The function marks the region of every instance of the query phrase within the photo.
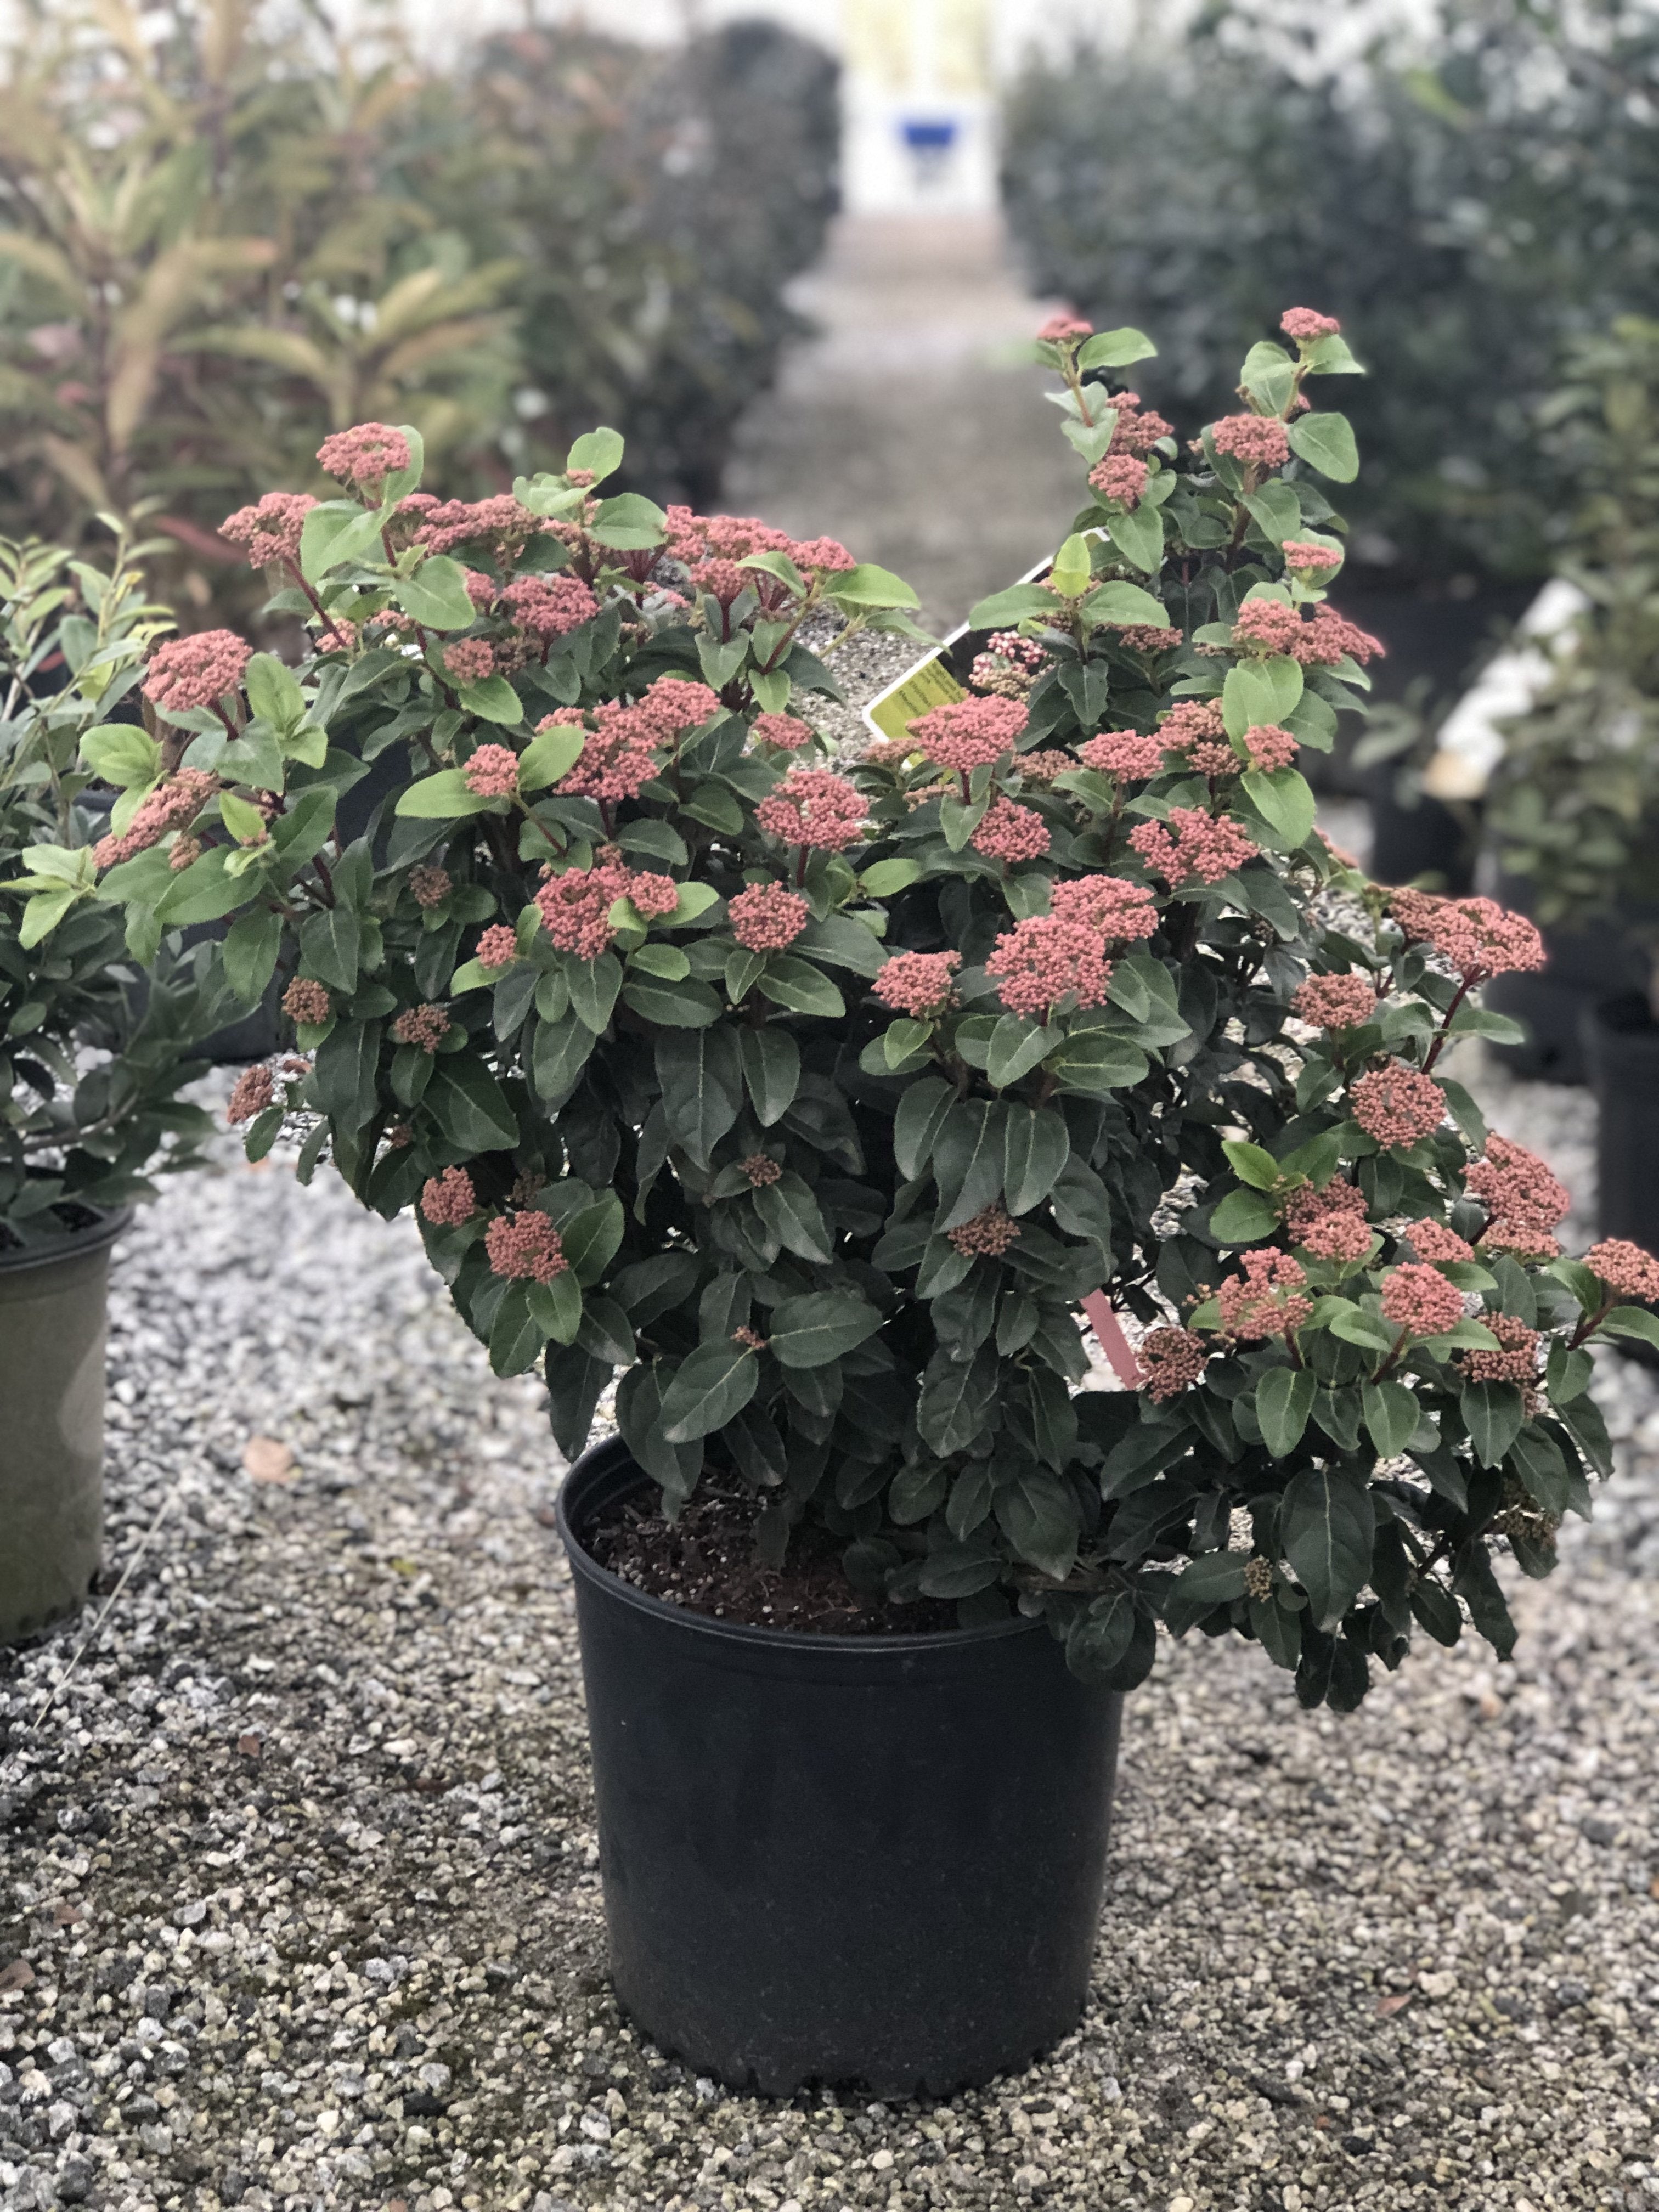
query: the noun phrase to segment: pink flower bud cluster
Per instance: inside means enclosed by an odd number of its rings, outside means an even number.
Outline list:
[[[1276,417],[1244,413],[1222,418],[1210,427],[1210,438],[1217,452],[1230,456],[1248,466],[1278,468],[1289,459],[1290,447],[1285,424]]]
[[[1131,729],[1105,732],[1090,739],[1079,747],[1079,756],[1085,765],[1099,773],[1114,775],[1127,781],[1142,781],[1158,774],[1164,766],[1164,741],[1161,734],[1147,735]]]
[[[445,1008],[434,1004],[421,1004],[404,1010],[392,1021],[391,1035],[398,1044],[416,1047],[429,1054],[434,1053],[453,1025]]]
[[[1314,1257],[1324,1261],[1346,1262],[1363,1259],[1370,1251],[1373,1235],[1366,1220],[1350,1212],[1332,1212],[1312,1222],[1300,1240],[1304,1248]]]
[[[751,584],[751,575],[733,561],[727,559],[710,559],[696,562],[690,570],[690,580],[698,590],[714,598],[722,609],[728,609]]]
[[[1040,328],[1036,335],[1040,341],[1066,346],[1076,346],[1092,334],[1092,325],[1071,313],[1062,312],[1051,316]]]
[[[1559,1255],[1559,1244],[1553,1232],[1571,1208],[1570,1194],[1538,1155],[1496,1133],[1488,1138],[1484,1158],[1472,1164],[1466,1178],[1468,1190],[1488,1208],[1488,1224],[1477,1241],[1487,1249],[1504,1249],[1528,1257],[1551,1258]]]
[[[728,911],[737,943],[745,950],[761,953],[783,951],[799,936],[811,917],[808,902],[775,881],[751,886],[728,900]]]
[[[1607,1239],[1593,1245],[1584,1255],[1584,1263],[1618,1297],[1645,1304],[1659,1300],[1659,1261],[1629,1239]]]
[[[541,522],[509,494],[497,495],[476,502],[459,501],[440,501],[428,494],[415,494],[398,503],[398,517],[417,522],[414,541],[428,553],[447,555],[464,544],[486,545],[504,563],[516,558],[532,536],[544,531],[556,536],[560,532]]]
[[[511,797],[518,789],[519,757],[510,746],[488,742],[477,747],[463,767],[463,775],[469,791],[477,796],[489,798]]]
[[[763,1153],[756,1153],[744,1157],[738,1164],[752,1188],[760,1188],[775,1184],[781,1179],[783,1170],[780,1162]]]
[[[1173,889],[1195,882],[1206,885],[1217,883],[1255,857],[1261,850],[1239,826],[1227,818],[1212,817],[1200,809],[1171,808],[1164,822],[1146,822],[1130,834],[1129,843],[1141,856],[1151,873],[1162,877]]]
[[[1473,1347],[1461,1355],[1461,1362],[1471,1382],[1496,1383],[1511,1382],[1527,1386],[1536,1382],[1540,1333],[1516,1316],[1498,1312],[1486,1312],[1480,1319],[1499,1339],[1500,1351]]]
[[[271,492],[264,495],[256,504],[239,508],[220,525],[220,535],[243,548],[250,567],[258,569],[280,560],[297,566],[305,516],[319,503],[311,495]]]
[[[422,863],[411,869],[409,880],[411,891],[418,905],[424,910],[434,909],[447,898],[453,888],[453,882],[448,871],[437,864]]]
[[[991,635],[987,648],[975,656],[969,671],[969,681],[975,690],[1018,700],[1025,698],[1048,658],[1036,641],[1022,638],[1017,632],[1002,632]]]
[[[483,682],[495,672],[495,649],[487,639],[469,637],[461,639],[447,645],[443,651],[444,671],[459,684],[467,685]]]
[[[1271,773],[1291,765],[1299,750],[1299,742],[1291,732],[1278,725],[1255,725],[1245,731],[1243,740],[1247,758],[1240,765],[1249,769]]]
[[[1297,989],[1291,1002],[1292,1012],[1303,1020],[1318,1027],[1338,1030],[1363,1025],[1372,1018],[1376,1008],[1376,993],[1371,980],[1361,973],[1310,975]]]
[[[616,933],[609,920],[610,908],[618,898],[629,898],[643,918],[659,918],[676,910],[679,889],[672,879],[654,872],[633,871],[618,861],[605,861],[590,869],[571,869],[547,878],[537,891],[534,900],[553,945],[589,961],[599,958],[615,939]]]
[[[1000,1200],[994,1201],[969,1220],[945,1232],[947,1240],[958,1253],[968,1257],[1000,1257],[1021,1235],[1019,1224],[1010,1217]]]
[[[1024,784],[1039,787],[1048,787],[1059,775],[1075,770],[1079,763],[1069,753],[1055,749],[1036,749],[1017,756],[1012,765]]]
[[[1347,657],[1362,665],[1385,652],[1381,642],[1327,606],[1316,607],[1306,618],[1295,608],[1272,599],[1251,599],[1240,608],[1231,637],[1235,647],[1257,648],[1274,655],[1288,655],[1304,666],[1334,665]]]
[[[1137,507],[1146,485],[1148,471],[1147,463],[1131,454],[1109,452],[1090,471],[1088,481],[1103,502],[1131,512]]]
[[[1150,1330],[1139,1345],[1137,1355],[1141,1388],[1154,1402],[1163,1403],[1178,1396],[1200,1378],[1208,1360],[1208,1348],[1200,1336],[1179,1327],[1160,1327]]]
[[[1242,773],[1246,764],[1228,739],[1222,710],[1216,702],[1191,699],[1178,701],[1162,720],[1156,736],[1173,761],[1211,778]]]
[[[366,422],[325,438],[315,458],[326,473],[360,488],[378,486],[387,475],[404,471],[410,465],[411,455],[408,441],[400,430],[382,422]]]
[[[1305,1243],[1310,1231],[1320,1224],[1334,1218],[1346,1218],[1365,1224],[1368,1207],[1363,1193],[1347,1181],[1337,1177],[1318,1190],[1304,1185],[1290,1194],[1284,1209],[1285,1227],[1294,1242]]]
[[[295,977],[288,986],[282,1000],[283,1011],[298,1024],[315,1026],[328,1021],[332,1011],[331,997],[326,987],[320,981],[311,978]]]
[[[1127,943],[1150,939],[1156,932],[1159,916],[1148,888],[1106,873],[1054,880],[1050,890],[1050,912],[1057,919],[1085,926],[1111,943]]]
[[[226,1109],[227,1121],[233,1126],[253,1119],[272,1104],[274,1095],[274,1077],[269,1066],[257,1065],[245,1070],[233,1087]]]
[[[1111,973],[1102,935],[1086,924],[1051,915],[1023,919],[1012,930],[998,937],[985,972],[999,982],[1002,1004],[1011,1014],[1046,1018],[1063,1001],[1080,1010],[1104,1004]]]
[[[1468,1242],[1443,1223],[1426,1218],[1408,1223],[1401,1235],[1419,1260],[1437,1266],[1473,1261],[1474,1254]]]
[[[872,986],[874,995],[895,1012],[918,1020],[933,1018],[948,1009],[953,1000],[953,976],[961,965],[961,955],[954,951],[937,953],[900,952],[890,957],[878,971]]]
[[[866,802],[851,782],[825,769],[793,769],[774,793],[758,804],[755,814],[762,830],[791,845],[839,851],[864,841],[868,830]]]
[[[1173,426],[1154,410],[1143,410],[1139,393],[1127,391],[1111,396],[1109,404],[1117,415],[1109,453],[1145,456],[1163,439],[1173,435]]]
[[[485,1234],[486,1252],[491,1271],[499,1277],[513,1279],[528,1279],[544,1285],[569,1269],[560,1235],[546,1214],[533,1210],[499,1216],[490,1222]]]
[[[792,542],[789,556],[803,572],[824,574],[844,573],[858,565],[854,557],[842,544],[830,538],[821,536],[813,539]]]
[[[185,767],[149,793],[138,806],[126,831],[119,836],[109,835],[98,841],[93,849],[94,862],[100,870],[111,867],[157,845],[170,830],[186,828],[219,788],[219,779],[210,772]]]
[[[159,647],[150,656],[143,690],[145,697],[174,713],[211,705],[241,685],[252,648],[246,642],[227,629],[214,629],[173,640]]]
[[[973,848],[1006,866],[1040,857],[1048,852],[1051,842],[1048,829],[1039,813],[1000,794],[993,799],[970,840]]]
[[[1432,1266],[1408,1261],[1385,1273],[1382,1285],[1382,1310],[1384,1318],[1416,1339],[1447,1334],[1463,1316],[1463,1294]]]
[[[1176,627],[1145,624],[1107,625],[1117,628],[1120,642],[1125,649],[1146,654],[1157,654],[1176,650],[1182,644],[1183,632]]]
[[[908,733],[915,747],[937,765],[967,777],[977,767],[994,763],[1011,748],[1025,726],[1029,716],[1023,703],[997,696],[952,702],[934,708],[908,723]]]
[[[1297,307],[1285,310],[1280,319],[1280,327],[1285,334],[1299,342],[1310,342],[1323,337],[1338,333],[1341,326],[1339,319],[1305,307]]]
[[[816,734],[810,726],[793,716],[781,713],[763,713],[757,717],[752,726],[752,736],[760,742],[786,752],[797,752],[812,743]]]
[[[1351,1100],[1354,1118],[1361,1128],[1385,1149],[1409,1146],[1432,1134],[1445,1116],[1445,1096],[1432,1078],[1397,1061],[1364,1075],[1352,1087]]]
[[[589,586],[574,574],[557,573],[550,575],[531,574],[515,579],[500,593],[516,625],[542,641],[568,635],[599,612],[599,603]]]
[[[419,1200],[420,1211],[428,1221],[439,1227],[459,1227],[473,1218],[478,1210],[477,1196],[468,1172],[461,1167],[448,1167],[423,1184]]]
[[[498,923],[487,927],[481,934],[473,956],[480,967],[489,971],[501,971],[514,963],[518,956],[517,933],[510,924]]]
[[[1426,942],[1471,984],[1505,973],[1536,971],[1545,966],[1547,953],[1540,931],[1527,917],[1506,909],[1486,896],[1451,899],[1407,889],[1391,893],[1389,909],[1409,942]]]
[[[1273,1249],[1261,1249],[1242,1255],[1242,1274],[1222,1284],[1218,1297],[1221,1332],[1243,1342],[1288,1335],[1303,1327],[1313,1313],[1312,1301],[1300,1294],[1306,1281],[1305,1270],[1292,1256]]]
[[[1282,544],[1281,550],[1286,567],[1295,574],[1315,574],[1333,569],[1340,565],[1344,556],[1337,549],[1311,541],[1287,540]]]

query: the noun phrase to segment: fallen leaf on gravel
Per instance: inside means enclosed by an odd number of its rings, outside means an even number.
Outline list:
[[[0,1992],[25,1989],[32,1985],[36,1978],[32,1966],[25,1960],[20,1959],[14,1960],[0,1970]]]
[[[1411,2002],[1411,1992],[1390,1994],[1379,2001],[1376,2008],[1377,2014],[1386,2017],[1396,2014]]]
[[[256,1436],[249,1440],[243,1452],[243,1468],[256,1483],[286,1484],[295,1478],[295,1455],[287,1444],[276,1438]]]
[[[236,1747],[239,1753],[246,1756],[255,1758],[259,1756],[262,1747],[261,1739],[258,1735],[245,1734],[238,1736]]]
[[[54,1924],[62,1927],[76,1924],[86,1917],[83,1906],[60,1899],[53,1908],[52,1917]]]

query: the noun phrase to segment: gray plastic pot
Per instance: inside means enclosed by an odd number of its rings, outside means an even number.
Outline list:
[[[100,1561],[107,1279],[112,1246],[132,1218],[126,1209],[39,1244],[0,1252],[0,1644],[39,1633],[76,1613],[85,1601]]]

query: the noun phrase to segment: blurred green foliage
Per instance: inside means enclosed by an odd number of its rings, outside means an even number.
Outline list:
[[[259,587],[215,534],[223,515],[270,486],[314,487],[319,438],[360,419],[412,421],[424,434],[434,485],[453,497],[494,492],[564,453],[572,426],[603,415],[629,434],[639,487],[662,497],[709,496],[740,409],[767,380],[792,320],[781,289],[817,253],[834,200],[835,68],[816,48],[764,24],[739,24],[659,53],[560,27],[489,40],[441,72],[422,65],[388,16],[356,45],[252,0],[179,0],[158,11],[118,0],[28,0],[0,85],[0,526],[76,543],[99,511],[138,519],[179,548],[157,581],[196,622],[245,617]]]
[[[1439,0],[1431,24],[1353,53],[1296,30],[1283,7],[1223,0],[1183,41],[1123,50],[1091,47],[1028,71],[1008,101],[1004,180],[1010,217],[1036,283],[1105,324],[1139,322],[1174,334],[1146,389],[1158,402],[1222,411],[1240,346],[1273,330],[1283,308],[1303,304],[1339,315],[1373,378],[1350,409],[1367,463],[1346,505],[1356,527],[1356,556],[1391,559],[1425,576],[1462,570],[1540,575],[1548,568],[1561,482],[1538,464],[1536,404],[1559,376],[1563,341],[1629,310],[1659,313],[1659,16],[1645,0],[1586,0],[1570,14],[1516,0]]]

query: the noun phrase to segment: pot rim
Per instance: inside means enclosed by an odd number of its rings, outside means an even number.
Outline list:
[[[131,1225],[137,1209],[131,1205],[112,1209],[87,1208],[99,1217],[91,1225],[77,1230],[64,1230],[49,1240],[9,1248],[0,1247],[0,1275],[20,1273],[106,1250]]]
[[[861,1634],[821,1632],[729,1621],[653,1595],[624,1581],[594,1559],[572,1526],[568,1503],[573,1485],[583,1479],[594,1484],[624,1463],[635,1468],[642,1485],[652,1480],[634,1459],[619,1433],[588,1447],[569,1467],[554,1502],[557,1531],[573,1571],[612,1600],[645,1614],[734,1647],[821,1654],[826,1657],[886,1659],[908,1652],[919,1656],[975,1647],[1020,1636],[1048,1633],[1043,1621],[1017,1616],[1010,1620],[945,1630]]]

